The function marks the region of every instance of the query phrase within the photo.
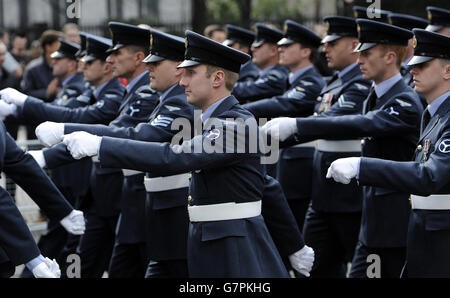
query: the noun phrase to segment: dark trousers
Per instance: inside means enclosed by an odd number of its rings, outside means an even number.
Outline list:
[[[313,268],[311,272],[311,277],[339,277],[344,278],[347,270],[347,263],[351,262],[353,257],[358,238],[361,218],[361,213],[331,213],[315,211],[312,207],[309,207],[303,232],[305,243],[309,246],[313,248],[315,253],[315,260]]]
[[[303,229],[306,215],[310,201],[309,199],[300,199],[290,200],[288,199],[287,201],[290,208],[296,220],[299,230],[302,231]]]
[[[399,278],[405,263],[406,255],[406,247],[382,248],[374,248],[368,247],[359,241],[356,248],[349,277],[354,278],[368,278],[368,269],[370,274],[374,272],[373,268],[374,268],[376,262],[373,257],[379,258],[381,278]]]
[[[15,271],[15,267],[13,263],[11,261],[8,261],[0,263],[0,278],[9,278],[14,275]]]
[[[188,274],[187,259],[177,260],[153,261],[150,261],[148,265],[146,275],[145,273],[145,278],[188,278]]]
[[[112,254],[108,272],[110,278],[144,278],[147,269],[148,261],[146,250],[146,243],[120,243],[116,240]]]
[[[91,211],[86,214],[86,220],[87,220],[85,233],[81,237],[77,252],[79,254],[81,262],[81,278],[101,278],[103,274],[108,268],[110,261],[115,240],[115,230],[118,218],[118,215],[110,217],[101,217]]]

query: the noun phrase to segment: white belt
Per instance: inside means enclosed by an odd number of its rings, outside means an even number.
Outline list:
[[[431,195],[426,197],[411,195],[411,203],[412,209],[416,209],[437,210],[450,210],[450,194],[444,194],[440,195],[434,194],[436,195]]]
[[[316,143],[316,148],[318,151],[327,152],[361,152],[361,141],[359,140],[344,140],[336,141],[319,139]]]
[[[100,161],[98,157],[98,155],[93,156],[91,157],[92,161],[92,162],[97,163],[101,162]]]
[[[191,177],[191,173],[186,173],[170,176],[164,177],[150,178],[144,177],[144,181],[145,187],[147,192],[156,192],[189,187],[189,180]]]
[[[244,203],[234,203],[236,202],[207,205],[193,206],[188,206],[188,210],[189,216],[191,222],[196,222],[217,221],[238,219],[254,217],[261,214],[261,200],[257,201]]]
[[[122,169],[123,174],[125,177],[141,174],[144,172],[134,170],[126,169]]]
[[[292,148],[315,148],[315,141],[312,141],[310,142],[299,144],[292,146]]]

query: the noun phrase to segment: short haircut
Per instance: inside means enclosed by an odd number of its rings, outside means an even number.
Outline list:
[[[126,46],[129,51],[134,54],[135,53],[139,52],[143,52],[144,55],[147,56],[149,55],[150,51],[148,47],[141,46],[135,45],[128,45]]]
[[[58,41],[58,39],[63,37],[62,33],[58,31],[52,30],[51,29],[43,32],[40,38],[40,43],[42,48],[44,49],[46,45],[50,45],[54,43],[56,41]]]
[[[238,78],[239,74],[225,69],[221,67],[216,66],[207,64],[207,69],[206,71],[209,78],[215,71],[220,70],[224,72],[225,74],[225,86],[227,90],[232,91],[236,82]]]
[[[204,30],[204,36],[211,38],[214,32],[219,31],[221,31],[226,32],[224,28],[219,25],[215,24],[210,24],[212,25],[208,25]]]
[[[438,59],[442,67],[444,67],[449,64],[450,64],[450,59],[438,58],[440,59]]]
[[[309,45],[304,44],[306,45],[300,43],[300,48],[309,48],[310,50],[309,60],[311,63],[315,63],[318,57],[319,53],[318,54],[318,49]]]
[[[63,27],[63,32],[67,32],[65,31],[73,29],[75,30],[79,30],[79,28],[77,24],[73,23],[66,23]]]
[[[406,54],[407,48],[406,46],[401,45],[381,44],[380,43],[380,48],[386,55],[386,52],[391,51],[395,53],[397,57],[396,60],[396,65],[400,70],[401,65],[404,60]]]

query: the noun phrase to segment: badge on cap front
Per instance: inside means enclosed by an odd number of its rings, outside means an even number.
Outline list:
[[[417,40],[415,36],[413,38],[413,47],[416,48],[417,46]]]
[[[432,17],[432,15],[431,11],[428,11],[427,16],[429,21],[431,21]]]

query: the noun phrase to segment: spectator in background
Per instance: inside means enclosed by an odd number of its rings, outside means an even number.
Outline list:
[[[7,49],[6,45],[0,40],[0,90],[8,87],[15,88],[19,88],[20,84],[20,79],[14,75],[9,73],[4,69],[3,65],[6,59]],[[17,137],[18,124],[12,119],[8,120],[10,121],[5,121],[5,125],[7,130],[15,140]]]
[[[27,64],[31,61],[31,57],[27,52],[27,44],[28,42],[25,31],[18,31],[13,35],[12,42],[12,47],[10,53],[21,66],[23,70],[24,70]]]
[[[26,68],[23,80],[21,84],[23,92],[34,97],[43,99],[46,101],[52,101],[58,91],[57,88],[58,83],[55,79],[52,72],[52,58],[49,56],[58,49],[60,43],[58,39],[63,36],[60,32],[52,30],[46,30],[41,36],[40,41],[41,47],[43,51],[42,56],[36,59],[32,60]]]
[[[18,78],[21,78],[23,74],[23,69],[10,53],[7,50],[6,54],[5,59],[3,63],[3,68],[10,74],[12,74]],[[9,33],[5,30],[0,29],[0,41],[2,41],[8,50],[9,42]]]
[[[204,36],[205,36],[220,43],[222,43],[226,38],[226,32],[224,28],[219,25],[215,24],[210,24],[212,25],[208,25],[204,30]]]
[[[79,28],[77,24],[73,23],[66,23],[63,27],[63,32],[64,36],[63,39],[76,44],[80,44],[81,42],[81,40],[79,34]]]
[[[61,32],[53,30],[45,30],[41,36],[40,41],[41,47],[43,52],[41,56],[31,61],[27,66],[24,72],[24,76],[21,83],[22,91],[27,95],[42,99],[47,102],[52,101],[60,90],[61,83],[53,74],[51,53],[55,52],[59,47],[60,43],[58,39],[63,35]],[[31,126],[27,126],[27,135],[28,139],[36,139],[34,132],[35,127]]]

